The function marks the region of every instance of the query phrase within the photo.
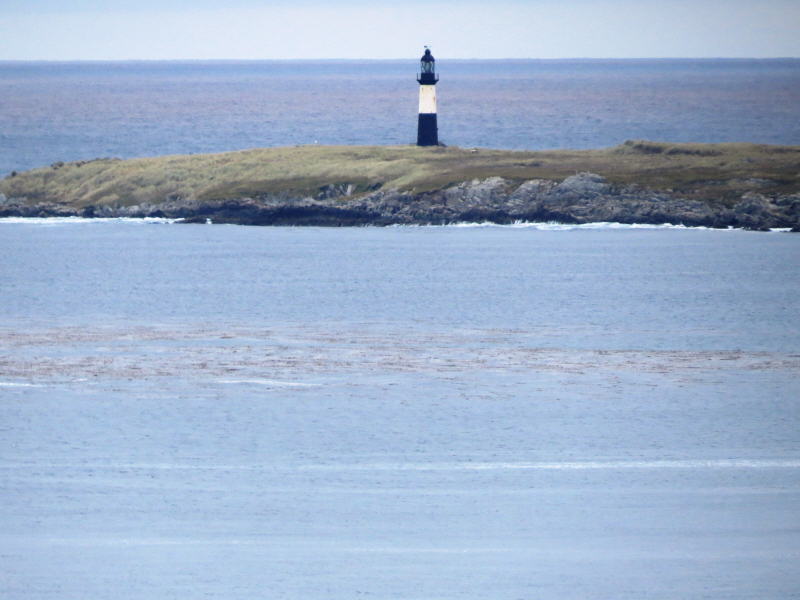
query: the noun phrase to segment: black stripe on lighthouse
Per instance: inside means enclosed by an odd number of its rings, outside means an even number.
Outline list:
[[[425,53],[422,58],[420,72],[417,80],[420,85],[417,146],[434,146],[438,145],[437,108],[436,103],[436,84],[439,78],[435,73],[435,61],[429,49],[426,48]]]
[[[436,113],[428,114],[424,114],[420,113],[418,119],[418,127],[417,146],[433,146],[438,145],[438,136],[437,117]]]

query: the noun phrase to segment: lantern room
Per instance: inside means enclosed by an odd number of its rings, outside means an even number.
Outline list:
[[[438,80],[438,78],[435,73],[435,60],[429,48],[426,48],[420,62],[420,72],[417,79],[419,84],[428,85],[435,85]]]

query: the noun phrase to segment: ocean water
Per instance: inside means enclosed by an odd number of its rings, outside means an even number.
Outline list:
[[[169,154],[198,153],[301,144],[408,144],[416,139],[417,101],[416,60],[402,61],[157,62],[101,63],[0,63],[0,175],[56,162],[114,156],[123,158]],[[627,139],[674,141],[800,144],[800,60],[567,60],[451,61],[442,56],[437,62],[440,139],[450,145],[516,149],[589,148],[617,145]]]
[[[16,600],[206,598],[348,599],[781,599],[799,597],[800,536],[800,237],[788,234],[603,224],[322,229],[184,225],[156,220],[4,219],[0,225],[0,597]],[[65,160],[218,151],[297,144],[404,144],[414,140],[416,121],[416,61],[304,62],[0,63],[0,174]],[[800,61],[441,61],[440,136],[448,144],[523,149],[607,147],[631,138],[800,144]]]
[[[800,543],[800,239],[794,234],[672,228],[517,226],[354,228],[268,228],[115,220],[5,220],[0,229],[0,597],[17,600],[196,598],[555,599],[798,598]]]

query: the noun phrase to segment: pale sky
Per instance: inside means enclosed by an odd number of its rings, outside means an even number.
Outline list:
[[[326,2],[319,0],[272,1],[238,0],[141,0],[137,2],[118,0],[0,0],[0,60],[66,60],[407,58],[419,55],[424,44],[431,44],[437,58],[639,58],[690,57],[800,57],[800,0],[497,0],[480,2],[472,0],[350,0]]]

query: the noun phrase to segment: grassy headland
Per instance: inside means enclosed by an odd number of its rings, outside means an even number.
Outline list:
[[[171,199],[210,201],[269,195],[313,196],[326,186],[346,184],[353,186],[354,193],[393,189],[419,193],[441,189],[457,183],[498,176],[513,182],[535,179],[561,180],[580,171],[603,175],[611,184],[636,184],[644,188],[665,191],[714,206],[730,207],[748,190],[767,195],[785,195],[800,192],[800,146],[774,146],[743,143],[727,144],[678,144],[630,140],[617,147],[595,150],[514,151],[444,147],[423,148],[412,146],[310,146],[258,149],[203,155],[182,155],[124,160],[112,159],[59,163],[6,177],[0,184],[0,192],[10,199],[24,199],[25,204],[50,203],[72,207],[103,206],[122,207],[143,204],[158,204]]]

